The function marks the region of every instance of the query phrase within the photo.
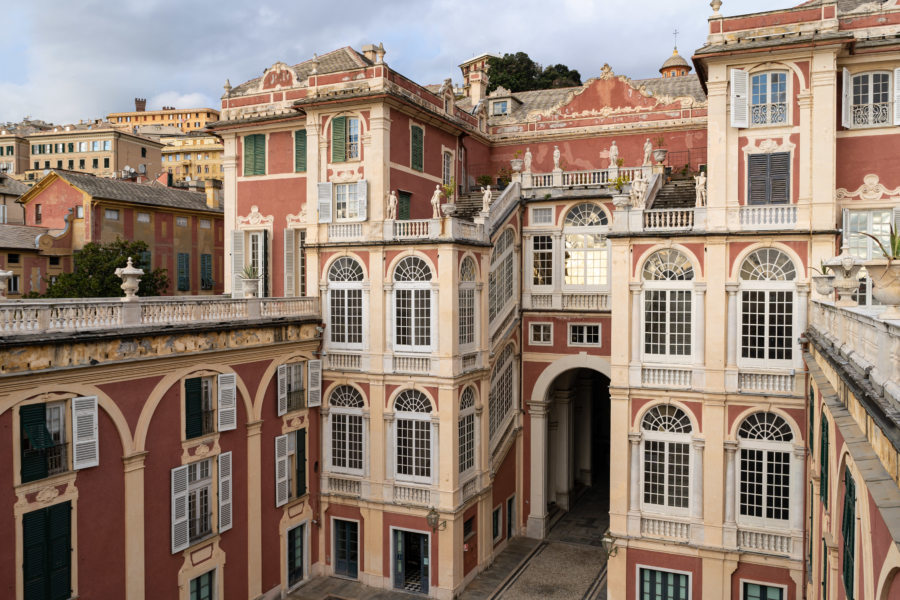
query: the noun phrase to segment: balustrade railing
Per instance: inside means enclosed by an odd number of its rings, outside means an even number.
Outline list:
[[[535,188],[549,188],[553,186],[553,178],[552,174],[531,174],[531,183],[530,187]]]
[[[768,553],[783,554],[790,555],[792,552],[792,539],[790,535],[768,532],[743,529],[738,529],[738,545],[742,549]]]
[[[397,220],[393,221],[392,232],[392,238],[397,240],[404,239],[427,239],[432,236],[432,219],[416,219],[414,220]]]
[[[740,224],[742,229],[760,230],[779,229],[793,229],[798,223],[798,209],[796,205],[785,204],[783,205],[773,205],[741,206],[740,211]]]
[[[692,383],[692,372],[690,368],[667,367],[645,367],[641,368],[641,379],[642,385],[649,387],[690,388]]]
[[[361,353],[350,353],[330,352],[326,353],[327,363],[327,368],[334,370],[361,370]]]
[[[392,358],[392,364],[394,372],[413,373],[429,373],[431,365],[431,356],[412,356],[394,355]]]
[[[643,536],[660,538],[673,538],[683,540],[689,540],[691,536],[691,527],[690,523],[675,521],[663,518],[655,518],[641,517],[641,533]]]
[[[328,240],[354,240],[362,237],[362,223],[336,223],[328,225]]]
[[[487,227],[488,231],[493,233],[495,229],[500,223],[501,219],[505,216],[511,206],[519,201],[521,194],[521,186],[517,183],[512,183],[505,188],[500,196],[491,204]]]
[[[400,485],[393,485],[393,502],[400,504],[410,504],[427,506],[431,504],[431,490],[422,488]]]
[[[645,210],[643,214],[644,218],[644,230],[670,231],[683,230],[691,230],[694,226],[694,208],[675,208],[673,209],[657,209]]]
[[[327,480],[327,491],[331,493],[349,496],[358,497],[361,495],[361,482],[358,480],[342,478],[328,475]]]
[[[794,393],[794,386],[795,376],[793,371],[786,373],[773,373],[740,371],[738,375],[738,387],[740,391],[771,393]]]

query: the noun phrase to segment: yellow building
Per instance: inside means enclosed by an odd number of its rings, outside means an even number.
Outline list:
[[[143,125],[169,125],[178,127],[185,132],[201,130],[205,128],[207,122],[213,122],[219,120],[219,111],[211,108],[199,108],[177,109],[173,107],[164,107],[160,110],[146,111],[146,99],[135,98],[135,111],[109,113],[107,120],[118,129],[129,129]]]
[[[223,180],[222,162],[224,147],[220,139],[212,135],[195,134],[186,136],[172,137],[160,137],[160,142],[166,144],[162,149],[162,171],[171,174],[173,183],[196,181]]]

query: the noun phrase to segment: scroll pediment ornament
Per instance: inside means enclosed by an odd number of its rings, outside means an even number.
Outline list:
[[[361,179],[360,174],[355,170],[343,170],[341,171],[335,171],[333,175],[329,178],[332,183],[348,183],[355,182]]]
[[[307,213],[305,206],[296,214],[287,214],[286,219],[287,227],[297,226],[305,224]]]
[[[259,211],[258,206],[252,204],[251,208],[251,212],[245,217],[238,216],[238,222],[239,228],[264,227],[272,228],[274,221],[273,215],[264,216]]]
[[[744,154],[769,154],[779,152],[790,152],[794,150],[796,145],[791,142],[788,136],[783,136],[780,141],[772,138],[750,139],[747,145],[743,149]]]
[[[281,62],[277,62],[265,71],[260,81],[258,91],[260,91],[282,87],[294,87],[297,83],[295,71],[285,63]]]
[[[835,193],[836,200],[857,199],[864,201],[873,201],[882,199],[886,197],[890,199],[898,199],[900,196],[900,187],[889,189],[880,183],[878,174],[867,174],[863,179],[863,184],[855,190],[851,192],[843,188],[838,188]]]
[[[41,489],[37,494],[35,500],[40,503],[45,504],[49,503],[55,499],[59,496],[59,492],[56,486],[51,486]]]

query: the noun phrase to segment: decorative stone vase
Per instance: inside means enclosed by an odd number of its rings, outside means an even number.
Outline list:
[[[630,206],[631,202],[630,193],[625,193],[623,188],[623,191],[614,193],[613,197],[613,201],[614,205],[617,209],[622,209]]]
[[[862,267],[861,261],[849,253],[849,248],[845,242],[840,255],[824,262],[824,266],[828,267],[835,275],[834,286],[838,296],[836,306],[845,307],[851,307],[859,305],[853,298],[853,294],[857,292],[859,288],[858,272]]]
[[[8,283],[13,275],[13,271],[6,271],[0,270],[0,300],[5,300],[8,287]]]
[[[835,274],[823,274],[821,275],[814,275],[812,278],[815,285],[815,288],[818,293],[824,296],[829,296],[833,293],[835,288],[834,284],[835,278]]]
[[[441,206],[442,213],[446,216],[452,216],[456,214],[457,210],[457,205],[451,202],[447,202]]]
[[[124,281],[120,286],[126,295],[122,299],[123,302],[131,302],[137,299],[136,293],[144,271],[133,267],[132,258],[128,257],[127,262],[127,266],[123,268],[117,268],[114,273]]]
[[[243,294],[244,298],[256,297],[258,293],[259,287],[259,279],[257,278],[249,279],[251,278],[242,278],[242,286]]]
[[[667,156],[668,151],[664,148],[658,148],[653,151],[653,158],[658,164],[662,164],[665,160]]]
[[[518,173],[522,171],[524,163],[523,159],[515,158],[510,160],[512,171]]]
[[[873,283],[872,295],[886,307],[879,317],[882,320],[900,320],[900,261],[889,261],[885,259],[865,261],[864,265]]]

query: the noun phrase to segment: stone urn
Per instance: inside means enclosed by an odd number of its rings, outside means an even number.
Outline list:
[[[13,275],[13,271],[5,271],[0,268],[0,300],[6,299],[6,295],[8,288],[8,283]]]
[[[256,297],[258,293],[259,287],[259,278],[242,278],[242,286],[243,294],[244,298]]]
[[[846,240],[840,255],[824,262],[823,265],[829,268],[835,275],[834,286],[838,296],[836,306],[847,307],[857,306],[858,302],[853,299],[853,294],[859,290],[859,280],[858,273],[862,266],[862,262],[850,254]]]
[[[124,291],[125,295],[122,299],[123,302],[131,302],[137,299],[136,293],[138,289],[141,278],[144,273],[143,269],[138,269],[133,266],[131,257],[128,257],[126,267],[116,269],[115,274],[120,277],[123,281],[120,288]]]
[[[900,320],[900,262],[886,259],[879,259],[864,262],[864,265],[872,281],[872,295],[886,307],[879,317],[882,320]]]
[[[524,163],[523,159],[515,158],[510,160],[512,172],[518,173],[522,172]]]
[[[664,148],[658,148],[653,151],[653,158],[658,164],[662,164],[665,160],[667,156],[668,151]]]
[[[830,296],[833,294],[835,287],[834,288],[835,274],[821,274],[812,276],[816,291],[821,295],[826,296]]]
[[[444,215],[449,217],[455,215],[457,211],[457,205],[452,202],[447,202],[441,206],[441,210]]]
[[[614,206],[618,209],[623,209],[631,206],[631,198],[630,193],[626,193],[623,188],[623,191],[614,193],[612,197]]]

